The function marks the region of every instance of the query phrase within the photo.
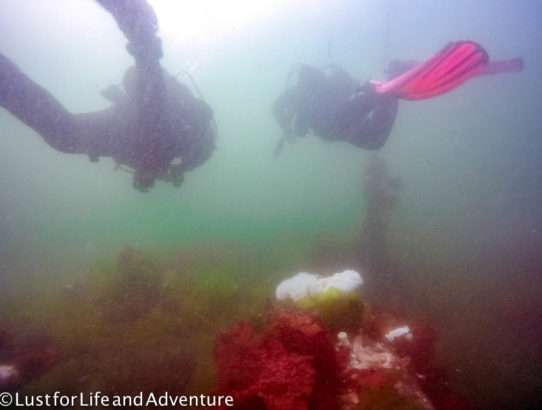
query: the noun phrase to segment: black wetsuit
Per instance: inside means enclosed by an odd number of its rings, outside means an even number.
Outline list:
[[[329,66],[319,69],[306,65],[301,65],[298,70],[298,80],[296,85],[287,89],[276,101],[273,108],[274,116],[285,132],[286,137],[293,135],[304,136],[310,131],[328,141],[347,141],[359,147],[366,149],[378,149],[384,145],[391,131],[397,113],[398,101],[395,97],[377,94],[369,84],[362,86],[347,73],[337,66]]]
[[[181,183],[184,172],[204,163],[213,152],[215,137],[211,108],[203,101],[194,97],[188,88],[164,72],[159,62],[162,55],[161,40],[156,36],[157,20],[152,7],[144,0],[96,0],[112,14],[121,30],[128,40],[127,50],[135,59],[135,67],[128,72],[124,82],[125,93],[117,89],[114,98],[108,97],[116,103],[107,109],[91,113],[71,114],[45,89],[34,82],[20,71],[9,59],[0,54],[0,105],[40,134],[48,144],[57,150],[66,153],[87,154],[93,161],[102,156],[113,157],[118,165],[127,165],[135,171],[134,186],[144,192],[151,187],[156,179],[170,181],[177,185]]]

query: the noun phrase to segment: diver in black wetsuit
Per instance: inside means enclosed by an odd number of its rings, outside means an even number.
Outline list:
[[[483,75],[512,72],[521,72],[524,66],[523,59],[519,58],[491,61],[486,51],[479,44],[472,41],[450,42],[445,48],[424,62],[397,60],[390,61],[387,70],[388,82],[370,80],[362,86],[341,68],[333,65],[319,69],[303,64],[297,66],[298,81],[296,85],[288,88],[276,101],[273,108],[273,114],[285,133],[275,148],[274,154],[279,155],[286,140],[291,140],[296,136],[304,136],[310,131],[327,141],[346,141],[364,149],[379,149],[386,143],[394,123],[398,106],[398,99],[411,100],[421,100],[439,96],[456,88],[471,78]]]
[[[273,107],[273,115],[285,133],[275,149],[275,154],[279,153],[286,140],[290,140],[296,136],[304,136],[310,131],[327,141],[346,141],[364,149],[379,149],[384,145],[392,129],[397,112],[398,100],[395,96],[376,93],[373,86],[368,84],[362,86],[340,67],[332,65],[319,69],[302,63],[297,69],[297,85],[288,88],[276,101]]]
[[[181,184],[184,172],[194,168],[206,161],[214,151],[215,135],[212,110],[205,102],[194,97],[189,89],[161,68],[159,61],[162,56],[161,40],[155,35],[158,28],[155,12],[145,0],[97,0],[115,19],[119,27],[128,40],[127,50],[135,59],[135,66],[127,71],[123,84],[125,92],[113,86],[101,93],[114,103],[111,107],[97,112],[78,114],[71,114],[46,90],[27,77],[7,58],[0,53],[0,105],[41,135],[48,144],[60,152],[88,155],[93,162],[101,156],[111,156],[119,166],[126,165],[134,170],[134,187],[144,192],[153,186],[156,178],[171,182],[176,186]]]

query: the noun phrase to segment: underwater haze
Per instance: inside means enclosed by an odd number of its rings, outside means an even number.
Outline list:
[[[96,320],[97,311],[74,308],[79,293],[66,297],[66,289],[80,284],[117,318],[106,297],[121,298],[123,281],[115,279],[114,260],[122,265],[125,255],[145,255],[162,270],[169,287],[192,301],[185,311],[198,311],[200,321],[178,323],[188,344],[210,346],[200,354],[188,392],[210,391],[207,359],[214,334],[265,305],[282,279],[303,270],[326,274],[351,267],[362,271],[367,300],[377,305],[425,319],[438,331],[437,357],[450,374],[450,383],[477,409],[535,409],[542,405],[542,190],[542,4],[535,0],[335,0],[255,2],[202,2],[149,0],[157,15],[164,54],[160,64],[197,93],[191,78],[213,110],[217,128],[216,148],[208,161],[188,173],[179,189],[160,181],[146,194],[132,188],[133,176],[106,157],[92,164],[87,156],[63,154],[48,146],[37,133],[0,107],[0,313],[0,332],[8,328],[23,336],[38,330],[59,341],[64,356],[84,344],[82,322]],[[271,112],[274,101],[286,89],[289,72],[295,64],[339,65],[361,82],[382,78],[389,59],[426,60],[451,41],[472,40],[482,45],[492,59],[524,58],[523,72],[478,77],[439,97],[421,101],[401,101],[393,130],[385,146],[376,154],[343,142],[326,142],[311,134],[287,144],[279,157],[272,152],[282,133]],[[0,0],[0,51],[73,113],[96,111],[111,104],[99,92],[121,82],[125,71],[135,63],[126,50],[127,41],[109,13],[92,0]],[[398,181],[397,201],[386,223],[386,255],[393,274],[370,268],[371,249],[362,238],[368,210],[367,170],[375,155],[384,160],[388,173]],[[80,371],[98,374],[91,387],[109,379],[112,369],[88,367],[83,370],[61,358],[54,368],[28,382],[27,391],[62,389]],[[164,318],[152,316],[134,332],[134,341],[148,338],[147,328],[169,329]],[[222,298],[232,308],[213,322]],[[75,312],[60,324],[57,320],[67,306]],[[72,381],[68,390],[81,388]],[[98,337],[90,342],[104,346]],[[163,339],[158,346],[171,346]]]

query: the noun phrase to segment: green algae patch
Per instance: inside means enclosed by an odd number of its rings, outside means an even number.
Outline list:
[[[114,260],[98,261],[86,275],[78,275],[76,280],[33,291],[31,302],[12,307],[14,331],[22,334],[29,333],[31,329],[46,333],[54,342],[60,353],[56,364],[41,377],[35,378],[20,390],[28,395],[61,390],[64,394],[98,391],[108,394],[128,394],[142,392],[168,392],[176,394],[208,393],[212,388],[214,377],[214,366],[212,352],[216,336],[240,319],[255,315],[263,310],[272,287],[263,266],[255,264],[258,256],[240,248],[221,246],[179,252],[168,257],[161,257],[130,247],[121,250]]]

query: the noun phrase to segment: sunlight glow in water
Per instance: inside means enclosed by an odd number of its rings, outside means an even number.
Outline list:
[[[309,8],[313,10],[320,7],[326,0],[231,0],[227,1],[219,0],[202,0],[195,2],[191,0],[181,0],[177,1],[165,0],[149,0],[158,16],[160,23],[160,30],[163,37],[174,38],[178,41],[185,41],[189,39],[196,39],[200,42],[211,42],[233,31],[250,26],[261,23],[274,17],[281,13],[294,13],[300,10]]]

